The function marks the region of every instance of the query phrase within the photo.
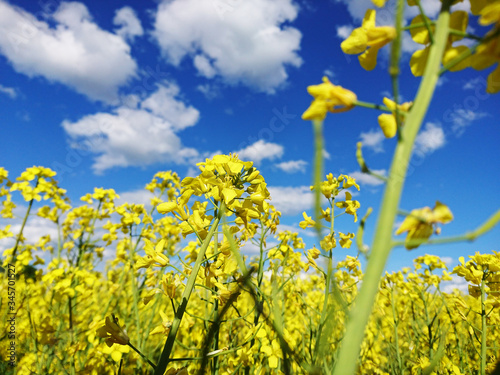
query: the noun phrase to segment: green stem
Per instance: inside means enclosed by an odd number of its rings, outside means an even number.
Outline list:
[[[128,346],[130,347],[135,351],[144,359],[148,362],[149,365],[153,367],[153,369],[156,369],[156,366],[141,352],[136,348],[129,342],[128,341]]]
[[[395,346],[396,352],[396,356],[398,364],[399,373],[403,375],[403,366],[400,352],[399,341],[399,334],[398,329],[399,323],[399,319],[397,315],[396,308],[396,304],[394,292],[394,288],[395,287],[391,288],[391,305],[393,317],[394,325]]]
[[[414,105],[406,117],[406,124],[402,131],[402,138],[398,143],[394,155],[387,184],[385,190],[371,254],[366,270],[363,283],[347,324],[345,336],[340,348],[338,360],[334,369],[335,375],[356,373],[357,364],[366,326],[368,322],[379,286],[379,280],[384,270],[387,259],[393,246],[392,236],[393,224],[395,220],[410,159],[415,139],[428,108],[436,86],[441,59],[445,48],[448,35],[449,13],[450,1],[444,1],[443,7],[436,23],[435,43],[430,47],[429,57],[423,78],[416,97]]]
[[[434,37],[431,25],[432,24],[428,17],[426,16],[423,8],[421,4],[420,0],[417,0],[416,2],[423,20],[423,22],[428,32],[430,43],[433,44],[434,42]]]
[[[319,240],[321,240],[321,226],[320,222],[321,206],[321,183],[323,172],[323,154],[324,150],[323,133],[323,121],[317,120],[313,120],[314,137],[315,141],[314,170],[313,180],[314,184],[314,219],[316,223],[315,226]]]
[[[224,211],[222,206],[218,216],[216,216],[214,221],[207,236],[203,242],[200,249],[195,263],[193,267],[185,288],[181,297],[181,303],[178,308],[163,350],[161,355],[160,360],[154,373],[154,375],[163,375],[170,361],[170,357],[175,341],[176,336],[190,297],[193,290],[196,279],[207,249],[220,221],[220,213]]]
[[[318,358],[323,359],[322,353],[326,346],[326,340],[324,337],[324,330],[327,319],[329,315],[328,303],[330,294],[331,294],[330,290],[332,281],[333,265],[333,256],[331,248],[328,252],[327,265],[327,270],[325,280],[325,289],[323,305],[320,318],[314,351],[313,365],[318,365]],[[333,236],[334,234],[334,210],[335,206],[332,199],[331,205],[330,218],[330,235]]]
[[[33,205],[34,199],[31,199],[29,203],[28,208],[22,223],[20,230],[16,239],[16,241],[11,257],[12,260],[16,259],[15,258],[16,253],[18,249],[19,244],[21,240],[24,229],[31,210]],[[37,185],[38,185],[39,177],[37,177],[37,180],[33,189],[33,190],[36,189]]]
[[[395,104],[395,116],[397,125],[398,133],[398,140],[401,136],[401,120],[399,106],[399,79],[398,79],[400,72],[399,64],[400,60],[402,39],[402,29],[404,10],[405,1],[398,1],[396,8],[396,18],[395,22],[396,30],[396,38],[393,40],[391,48],[391,64],[389,71],[391,78],[393,93],[393,97]]]
[[[391,112],[393,111],[384,105],[382,105],[366,102],[360,101],[356,101],[354,104],[354,106],[367,108],[372,109],[382,110],[387,112]]]
[[[481,293],[481,348],[481,352],[480,375],[485,375],[486,364],[487,334],[487,327],[485,306],[486,300],[485,279],[484,275],[480,285]]]

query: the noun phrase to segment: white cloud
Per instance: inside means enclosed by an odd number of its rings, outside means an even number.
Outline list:
[[[62,2],[54,13],[50,15],[49,23],[39,20],[28,12],[0,0],[0,53],[5,56],[16,71],[31,77],[43,76],[50,81],[62,83],[94,100],[109,102],[116,101],[118,89],[136,75],[137,66],[130,54],[130,47],[120,36],[101,29],[94,23],[85,5],[75,2],[68,3]]]
[[[330,81],[334,80],[334,79],[336,75],[333,69],[332,68],[328,68],[323,71],[323,75],[328,77],[330,80]]]
[[[347,9],[351,16],[355,21],[359,21],[362,20],[365,14],[367,9],[369,9],[373,8],[373,3],[369,0],[358,0],[354,1],[348,0],[337,0],[335,1],[343,3],[346,5]]]
[[[35,244],[43,236],[50,235],[52,241],[57,241],[58,235],[58,230],[56,225],[49,220],[33,215],[28,220],[23,230],[23,235],[26,239],[26,244]],[[25,214],[28,206],[18,205],[14,210],[15,219],[11,220],[1,220],[0,225],[4,226],[10,224],[11,226],[10,230],[14,235],[14,237],[4,238],[0,239],[0,255],[5,249],[12,248],[15,244],[15,236],[17,236],[21,229],[22,225],[21,219]],[[35,254],[41,256],[38,252]]]
[[[194,125],[197,121],[199,117],[199,111],[192,107],[188,107],[181,101],[178,98],[180,91],[178,86],[174,84],[159,86],[157,91],[155,92],[142,102],[142,108],[150,111],[164,120],[170,123],[171,127],[175,130],[183,129]]]
[[[197,86],[196,89],[200,92],[209,100],[216,98],[220,93],[220,91],[218,87],[207,83],[208,84],[202,84]]]
[[[0,93],[6,94],[8,96],[12,99],[14,99],[16,98],[18,94],[16,89],[9,87],[4,86],[0,84]]]
[[[418,134],[415,143],[415,153],[420,154],[421,156],[429,154],[442,147],[443,147],[446,141],[445,136],[443,129],[439,126],[430,122],[425,124],[425,129]]]
[[[273,160],[282,156],[284,151],[283,146],[279,145],[275,143],[267,142],[263,140],[260,140],[236,152],[241,160],[246,160],[253,161],[256,165],[260,164],[262,160],[266,159]]]
[[[126,6],[116,11],[113,23],[121,27],[115,31],[117,35],[119,35],[124,39],[128,39],[132,41],[136,36],[140,36],[144,34],[140,21],[137,17],[136,12],[131,8]]]
[[[380,185],[384,183],[383,181],[369,174],[360,172],[361,171],[356,171],[354,172],[348,174],[348,175],[354,178],[358,184],[365,185],[376,186]],[[373,172],[379,175],[386,176],[386,172],[385,168],[380,170],[373,170]]]
[[[201,75],[207,78],[213,78],[217,73],[216,69],[213,67],[212,63],[206,56],[202,55],[196,55],[193,61],[194,65],[198,71]]]
[[[347,39],[350,35],[354,28],[350,25],[344,25],[342,26],[337,26],[337,37],[341,38],[342,39]]]
[[[120,192],[118,195],[121,197],[116,201],[116,205],[120,205],[125,203],[136,204],[144,204],[145,207],[150,208],[151,204],[150,200],[153,198],[153,194],[149,191],[144,189],[140,189],[131,191],[124,192]]]
[[[451,274],[452,280],[450,281],[443,281],[442,284],[443,284],[442,289],[444,293],[451,293],[455,290],[453,289],[457,289],[459,290],[465,294],[468,294],[468,282],[463,278],[457,275],[453,274],[452,276]]]
[[[445,263],[448,268],[452,267],[456,262],[457,261],[453,258],[448,256],[441,256],[440,259]]]
[[[310,189],[310,186],[288,187],[268,186],[268,189],[271,195],[271,203],[284,215],[294,215],[310,209],[313,207],[313,194]]]
[[[437,16],[442,6],[442,2],[439,0],[421,0],[420,3],[421,4],[425,14],[432,19]],[[412,18],[420,14],[419,8],[416,6],[406,7],[406,11],[405,18]]]
[[[464,90],[476,90],[476,94],[478,92],[481,86],[482,86],[483,91],[486,89],[487,85],[487,81],[484,77],[480,76],[475,78],[474,78],[466,82],[463,87]]]
[[[304,172],[306,167],[308,163],[306,161],[302,160],[297,160],[293,161],[284,162],[276,164],[275,165],[276,167],[282,170],[287,173]]]
[[[449,116],[452,123],[452,129],[457,135],[461,135],[470,124],[474,121],[481,118],[488,116],[487,113],[483,112],[475,111],[462,108],[458,108],[453,112]]]
[[[175,134],[180,130],[195,124],[199,117],[199,112],[194,108],[186,105],[178,99],[179,89],[175,84],[161,85],[153,94],[140,103],[140,108],[130,108],[123,106],[116,108],[110,113],[99,113],[86,116],[76,122],[64,121],[62,125],[64,129],[73,141],[71,146],[76,149],[80,148],[97,155],[94,160],[93,169],[97,174],[113,167],[142,166],[168,161],[182,163],[198,158],[198,152],[193,149],[183,147],[180,138]]]
[[[265,0],[243,1],[230,5],[224,0],[201,1],[197,0],[164,0],[158,6],[153,33],[166,59],[172,64],[177,66],[186,57],[192,58],[198,73],[208,78],[219,76],[226,82],[230,84],[242,83],[263,92],[272,93],[279,87],[285,83],[288,76],[286,66],[299,67],[303,60],[296,54],[300,47],[301,32],[292,27],[282,25],[286,22],[293,21],[297,16],[298,10],[291,0]]]
[[[371,148],[374,152],[378,153],[384,151],[382,144],[385,138],[385,137],[380,129],[373,129],[369,131],[361,133],[360,136],[363,147]]]

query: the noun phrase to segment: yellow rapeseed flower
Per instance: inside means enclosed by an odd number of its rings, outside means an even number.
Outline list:
[[[328,112],[336,113],[346,111],[352,109],[358,97],[352,92],[340,86],[333,85],[325,75],[322,84],[309,86],[307,89],[310,95],[314,96],[314,99],[310,106],[302,115],[302,119],[307,120],[324,120]]]
[[[113,315],[111,317],[107,316],[105,320],[105,324],[99,328],[96,332],[97,336],[101,338],[106,338],[106,344],[110,347],[115,343],[122,345],[128,345],[130,340],[124,328],[121,328],[118,324],[118,318]]]
[[[432,209],[428,207],[412,210],[410,214],[405,219],[401,225],[396,231],[396,235],[406,232],[408,232],[405,247],[408,249],[413,249],[419,246],[419,244],[410,244],[411,240],[426,240],[435,232],[440,233],[436,227],[435,229],[437,223],[448,223],[454,218],[449,208],[445,205],[437,201],[435,207]]]
[[[386,138],[390,138],[394,137],[397,131],[396,110],[396,103],[388,98],[384,97],[383,101],[386,106],[394,113],[390,114],[381,114],[378,118],[378,122]],[[412,102],[407,102],[397,106],[398,110],[399,111],[404,113],[408,112],[412,105]],[[400,122],[402,125],[403,118],[400,114]]]
[[[370,9],[366,12],[362,22],[362,26],[353,30],[348,38],[341,43],[341,48],[345,54],[359,54],[358,59],[362,67],[366,70],[372,70],[375,68],[378,51],[387,44],[391,42],[396,36],[396,31],[394,27],[388,26],[381,26],[377,27],[375,22],[376,16],[376,10]]]
[[[419,15],[412,20],[411,25],[413,26],[422,25],[418,27],[411,27],[410,32],[413,40],[417,43],[427,45],[424,49],[415,51],[410,60],[410,67],[414,76],[422,76],[424,72],[428,57],[430,48],[430,38],[428,29],[424,25],[424,20],[423,16]],[[450,34],[448,38],[443,58],[443,64],[445,65],[453,60],[461,54],[467,51],[469,48],[463,45],[454,47],[452,45],[454,42],[463,39],[463,36],[456,34]],[[456,11],[451,14],[449,24],[450,29],[465,33],[468,23],[468,13],[464,11]],[[457,71],[462,70],[470,66],[470,59],[465,59],[448,70],[453,71]],[[434,32],[434,26],[431,26],[431,32]]]

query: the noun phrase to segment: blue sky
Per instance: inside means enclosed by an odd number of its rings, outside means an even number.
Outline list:
[[[283,212],[283,228],[297,230],[310,244],[313,239],[297,227],[303,210],[310,212],[311,196],[307,188],[311,184],[312,126],[299,118],[311,101],[305,87],[320,83],[322,76],[355,92],[359,100],[377,103],[390,94],[387,50],[381,51],[376,69],[368,73],[361,68],[356,57],[342,54],[340,43],[360,21],[371,1],[209,0],[70,2],[16,0],[16,4],[0,0],[0,117],[2,133],[0,162],[15,179],[27,166],[42,165],[54,169],[74,204],[94,187],[114,188],[125,200],[148,201],[141,189],[158,170],[175,170],[182,177],[195,174],[195,164],[217,153],[238,152],[242,159],[253,160],[266,179],[273,198],[272,202]],[[456,235],[476,227],[500,206],[498,148],[498,97],[485,94],[486,71],[467,70],[442,76],[417,142],[401,205],[404,210],[434,205],[437,199],[450,206],[456,219],[443,228],[443,235]],[[359,172],[355,158],[355,143],[362,139],[367,165],[383,174],[388,169],[396,140],[385,140],[377,124],[378,111],[359,108],[346,113],[329,116],[325,123],[326,153],[325,173],[350,174],[357,178],[362,190],[356,197],[361,203],[360,215],[369,207],[378,208],[383,186]],[[387,268],[393,271],[409,264],[414,257],[430,252],[444,257],[454,266],[459,256],[499,249],[500,231],[496,229],[474,243],[423,248],[410,252],[396,248]],[[403,45],[401,92],[404,101],[412,100],[420,81],[410,74],[408,62],[412,52],[419,48],[407,35]],[[422,1],[430,17],[439,10],[439,0]],[[392,12],[389,7],[376,15],[381,24],[390,23]],[[340,230],[355,231],[350,216],[338,221]],[[367,242],[371,238],[376,215],[368,221]],[[476,33],[485,32],[473,22],[468,29]],[[46,229],[32,224],[33,236]],[[339,257],[356,252],[338,248]],[[469,9],[468,0],[458,4],[457,9]],[[416,9],[407,10],[409,21]]]

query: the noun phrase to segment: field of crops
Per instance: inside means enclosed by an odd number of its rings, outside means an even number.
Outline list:
[[[80,205],[71,206],[48,168],[30,167],[13,183],[8,180],[6,171],[2,170],[3,217],[12,217],[11,193],[19,191],[30,204],[26,219],[35,214],[58,225],[60,238],[43,237],[35,244],[24,244],[22,235],[14,234],[8,225],[2,229],[2,237],[14,237],[17,244],[3,255],[17,259],[5,265],[2,289],[14,292],[2,295],[2,320],[16,319],[2,330],[2,337],[12,335],[17,339],[18,374],[46,373],[149,374],[160,358],[168,358],[168,374],[194,374],[202,368],[211,373],[229,374],[320,373],[333,365],[345,331],[346,319],[363,279],[359,259],[352,257],[332,262],[336,247],[350,248],[354,235],[334,230],[334,217],[343,213],[355,216],[359,201],[349,200],[335,202],[335,196],[345,189],[356,189],[356,182],[347,176],[329,177],[321,183],[321,192],[330,204],[321,210],[321,220],[330,229],[321,242],[321,248],[307,249],[297,233],[283,232],[275,234],[281,215],[266,201],[269,197],[263,176],[249,162],[241,162],[234,156],[221,155],[200,165],[201,175],[181,181],[174,172],[159,172],[145,188],[155,194],[151,211],[132,203],[115,206],[115,191],[98,189],[83,197]],[[452,270],[469,282],[469,295],[442,292],[441,281],[451,279],[446,266],[438,257],[425,255],[415,259],[413,267],[383,276],[361,349],[360,372],[366,374],[423,373],[432,364],[434,373],[473,374],[479,368],[482,356],[486,354],[487,372],[491,371],[495,363],[500,337],[500,302],[494,293],[500,290],[500,253],[477,254]],[[260,248],[260,257],[244,257],[239,249],[247,243],[253,243]],[[113,257],[104,270],[96,268],[106,249],[113,249]],[[314,227],[315,222],[306,215],[301,227]],[[280,244],[269,248],[265,243],[274,236]],[[10,340],[2,340],[2,353],[8,353]],[[168,336],[175,328],[177,336]]]
[[[265,178],[251,161],[241,160],[237,154],[218,154],[197,164],[197,175],[182,179],[173,171],[158,172],[144,188],[153,195],[149,204],[117,203],[118,195],[113,189],[98,188],[72,203],[53,169],[35,166],[14,177],[0,166],[0,240],[9,247],[2,254],[0,309],[0,374],[153,374],[158,375],[215,374],[454,374],[499,374],[500,353],[500,252],[481,249],[449,268],[439,256],[425,255],[425,244],[473,240],[494,228],[500,220],[500,210],[460,237],[435,237],[455,216],[443,202],[402,213],[399,208],[403,187],[416,138],[441,73],[470,67],[481,70],[499,62],[500,1],[471,1],[471,15],[463,11],[450,12],[453,1],[443,0],[441,11],[435,20],[426,19],[419,1],[408,1],[408,6],[419,6],[421,14],[403,29],[403,1],[395,1],[394,26],[375,26],[376,10],[368,10],[361,25],[340,46],[346,54],[361,54],[358,61],[366,71],[375,67],[378,50],[392,42],[390,76],[394,87],[392,99],[385,98],[382,105],[359,101],[356,94],[325,79],[307,89],[314,99],[301,118],[311,122],[315,138],[313,170],[313,216],[304,215],[299,227],[309,232],[317,245],[309,245],[295,232],[279,230],[281,214],[273,205]],[[398,137],[392,164],[386,177],[368,169],[359,142],[356,155],[361,171],[384,182],[385,190],[377,217],[374,239],[368,247],[362,234],[372,210],[359,210],[362,204],[353,198],[360,187],[352,175],[334,175],[323,168],[323,119],[359,106],[384,111],[377,120],[386,138]],[[414,76],[424,76],[413,102],[399,103],[398,72],[402,35],[405,31],[424,48],[414,53],[410,63]],[[413,265],[391,273],[385,272],[388,257],[395,246],[415,251]],[[57,228],[57,236],[46,234],[33,243],[27,240],[26,228],[34,219]],[[466,34],[468,17],[476,17],[481,25],[492,28],[482,36]],[[500,90],[498,64],[488,77],[487,93],[494,94]],[[468,293],[442,286],[454,275],[468,284]],[[353,220],[359,227],[356,233],[342,232],[343,220]],[[472,47],[451,45],[465,36],[477,43]],[[357,256],[340,256],[342,248],[357,249]],[[21,217],[15,207],[24,204],[27,209]],[[396,228],[396,215],[405,216]],[[394,240],[394,235],[406,235],[403,241]],[[386,1],[372,1],[378,8]]]

